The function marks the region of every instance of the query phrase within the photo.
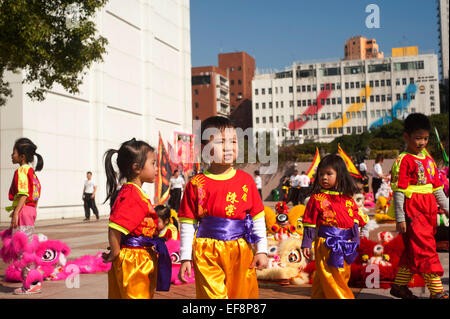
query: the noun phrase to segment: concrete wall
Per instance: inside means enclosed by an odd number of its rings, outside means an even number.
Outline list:
[[[156,148],[159,131],[165,142],[174,140],[173,131],[192,133],[190,27],[189,0],[111,0],[97,15],[95,19],[99,32],[108,39],[109,43],[103,63],[94,64],[84,78],[79,94],[73,96],[57,85],[47,93],[45,101],[41,102],[31,101],[26,94],[33,87],[21,84],[23,74],[6,74],[6,80],[10,82],[14,95],[0,111],[0,167],[1,171],[0,186],[0,221],[9,221],[5,208],[11,204],[7,196],[14,170],[19,166],[11,164],[10,156],[15,139],[24,136],[30,138],[38,147],[37,151],[44,158],[44,169],[37,174],[42,184],[42,193],[38,208],[38,219],[67,218],[84,215],[81,198],[86,171],[90,170],[99,187],[98,195],[96,199],[101,215],[109,215],[109,205],[101,205],[106,195],[103,156],[108,148],[118,148],[121,143],[133,137],[147,141]],[[153,199],[154,186],[144,184],[144,188]]]

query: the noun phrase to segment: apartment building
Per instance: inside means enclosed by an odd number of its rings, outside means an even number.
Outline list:
[[[296,62],[281,72],[256,75],[252,83],[253,88],[252,99],[253,126],[256,132],[272,130],[281,143],[302,143],[306,141],[329,142],[340,135],[363,132],[391,122],[395,118],[402,118],[410,112],[421,112],[428,115],[439,113],[439,97],[438,58],[436,54],[421,54],[373,59],[345,60],[333,62],[304,64]]]

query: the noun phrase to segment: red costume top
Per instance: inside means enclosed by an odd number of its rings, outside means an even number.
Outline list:
[[[405,192],[407,198],[410,192],[417,193],[421,193],[420,188],[416,187],[408,189],[409,186],[423,186],[427,185],[432,191],[444,186],[443,185],[439,177],[436,164],[432,157],[425,151],[418,155],[414,155],[406,152],[402,153],[397,159],[392,168],[392,190]]]
[[[119,231],[126,235],[153,237],[157,234],[157,215],[148,196],[138,185],[131,183],[126,183],[121,188],[112,208],[108,226]]]
[[[303,223],[304,227],[329,226],[345,229],[352,228],[355,223],[359,223],[360,227],[364,226],[369,220],[368,216],[361,211],[353,198],[345,195],[341,195],[337,192],[325,190],[322,190],[322,192],[317,194],[312,195],[307,205],[303,219]]]
[[[264,206],[259,194],[252,176],[240,170],[232,169],[229,173],[222,175],[215,175],[207,172],[196,175],[189,181],[186,187],[178,215],[180,222],[195,223],[200,219],[206,216],[212,216],[233,219],[244,219],[248,213],[253,218],[259,218],[264,211]]]
[[[27,196],[26,200],[25,205],[28,206],[36,207],[38,201],[40,197],[41,189],[41,185],[38,178],[35,174],[34,169],[30,165],[26,164],[20,167],[15,171],[11,185],[9,191],[9,200],[13,201],[12,206],[5,208],[9,211],[13,210],[17,205],[18,199],[21,194]]]

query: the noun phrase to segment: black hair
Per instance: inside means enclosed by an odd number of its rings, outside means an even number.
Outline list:
[[[380,154],[377,154],[375,161],[375,163],[379,163],[380,161],[384,160],[384,155],[382,153],[378,153]]]
[[[104,154],[105,170],[107,178],[106,188],[107,190],[107,195],[105,202],[116,193],[119,183],[124,180],[130,180],[137,176],[133,165],[137,164],[137,169],[141,169],[144,167],[147,157],[147,152],[154,152],[154,148],[144,141],[138,141],[134,138],[125,142],[124,142],[118,150],[110,149]],[[117,152],[117,165],[119,169],[119,176],[115,171],[112,164],[112,156]]]
[[[178,223],[175,218],[172,218],[171,215],[171,210],[168,206],[164,205],[158,205],[154,208],[159,218],[160,218],[164,221],[168,221],[175,225],[178,229]]]
[[[91,174],[92,176],[92,172],[91,171],[87,171],[86,175],[87,174]]]
[[[259,176],[260,174],[259,170],[255,170],[254,173],[255,175]]]
[[[319,175],[321,170],[329,167],[336,171],[337,176],[336,179],[336,186],[331,190],[341,193],[350,197],[359,192],[359,190],[352,177],[348,172],[346,165],[343,159],[338,155],[333,154],[329,154],[322,159],[319,164],[317,168],[316,177],[314,181],[311,193],[312,194],[320,193],[322,188],[320,184],[320,179]]]
[[[206,129],[211,128],[216,128],[220,130],[223,130],[227,128],[235,128],[235,127],[230,119],[225,117],[219,116],[212,116],[201,122],[201,133],[200,140],[201,138],[201,143],[205,145],[205,144],[209,143],[209,139],[203,139],[203,134]]]
[[[431,132],[431,124],[427,116],[421,113],[413,113],[409,115],[408,115],[404,122],[404,132],[408,134],[409,135],[416,131],[420,130],[424,130],[430,132]]]
[[[33,161],[35,155],[37,157],[37,161],[35,169],[35,171],[39,171],[42,170],[43,166],[43,160],[42,156],[37,153],[36,152],[37,147],[30,139],[26,138],[20,138],[16,140],[13,148],[16,150],[19,155],[24,155],[27,162],[28,163],[34,162]]]

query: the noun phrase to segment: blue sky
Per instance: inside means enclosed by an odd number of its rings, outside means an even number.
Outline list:
[[[435,0],[322,0],[318,1],[294,0],[190,0],[191,24],[191,48],[192,66],[217,65],[217,54],[223,52],[245,51],[255,58],[257,69],[281,69],[292,64],[293,61],[309,61],[321,59],[343,58],[344,44],[350,36],[359,35],[376,39],[385,55],[390,56],[392,47],[405,46],[419,46],[419,53],[434,51],[437,55],[439,49],[437,17],[437,4]],[[380,28],[367,29],[365,22],[369,14],[364,11],[369,4],[376,4],[380,10]]]

